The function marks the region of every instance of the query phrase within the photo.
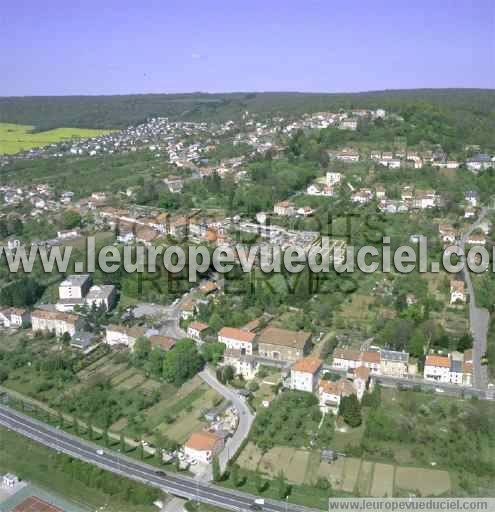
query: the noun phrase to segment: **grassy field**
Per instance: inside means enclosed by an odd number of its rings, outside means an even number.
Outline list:
[[[89,507],[92,511],[104,506],[107,512],[151,512],[157,509],[153,506],[137,506],[129,504],[123,495],[118,497],[118,493],[111,495],[97,489],[93,486],[85,485],[81,480],[73,479],[69,472],[65,471],[56,452],[49,449],[5,429],[0,428],[0,473],[13,472],[22,478],[56,493],[70,501]],[[119,477],[107,475],[114,480],[114,488],[119,489],[119,482],[125,481]]]
[[[0,123],[0,154],[14,154],[22,151],[45,146],[51,144],[74,138],[90,138],[106,134],[111,132],[111,130],[83,129],[84,128],[59,128],[47,131],[33,133],[33,126],[4,123]]]

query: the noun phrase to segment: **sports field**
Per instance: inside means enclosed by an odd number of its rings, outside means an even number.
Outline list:
[[[22,151],[41,147],[68,139],[75,138],[89,138],[110,133],[112,130],[83,129],[81,128],[59,128],[42,132],[32,133],[34,126],[5,123],[0,123],[0,154],[14,154]]]

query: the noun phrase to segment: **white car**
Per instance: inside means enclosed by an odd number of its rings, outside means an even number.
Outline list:
[[[438,393],[444,393],[445,391],[444,389],[440,388],[435,388],[435,392]]]
[[[101,456],[104,455],[104,451],[102,449],[98,449],[97,451],[96,449],[96,453]]]

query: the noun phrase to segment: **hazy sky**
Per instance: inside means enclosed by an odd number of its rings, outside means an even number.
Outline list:
[[[321,91],[336,92],[425,87],[472,87],[495,88],[495,0],[398,0],[296,1],[286,0],[174,1],[83,0],[79,2],[63,0],[0,0],[0,95],[111,94],[156,92],[227,91]]]

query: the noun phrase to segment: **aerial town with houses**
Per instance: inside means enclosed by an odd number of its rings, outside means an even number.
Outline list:
[[[36,264],[33,273],[10,278],[2,273],[1,308],[0,389],[4,402],[38,418],[41,410],[59,422],[58,428],[102,444],[101,455],[114,447],[160,468],[237,488],[243,480],[252,481],[258,493],[282,480],[296,489],[314,489],[318,496],[369,493],[378,496],[409,491],[424,495],[447,494],[463,487],[453,477],[439,437],[424,425],[440,421],[450,429],[449,416],[495,399],[488,327],[478,317],[493,305],[493,279],[483,274],[437,272],[332,274],[322,281],[305,271],[292,276],[263,274],[256,259],[252,273],[230,277],[207,268],[194,283],[166,273],[94,272],[74,270],[73,261],[84,260],[88,236],[119,251],[177,245],[214,248],[258,247],[264,256],[277,246],[283,251],[295,247],[307,253],[329,235],[335,262],[337,249],[383,242],[418,247],[424,237],[430,264],[451,246],[493,248],[493,186],[487,183],[495,168],[494,147],[462,143],[452,150],[423,141],[411,145],[399,134],[381,144],[367,135],[388,127],[400,133],[411,120],[386,108],[358,109],[341,108],[335,111],[288,116],[262,117],[245,110],[239,121],[197,122],[157,118],[94,138],[59,142],[0,158],[0,167],[6,177],[0,185],[0,233],[5,261],[30,248],[75,248],[67,271],[44,275]],[[134,159],[136,177],[121,179],[117,165],[93,181],[79,182],[77,174],[58,179],[37,180],[35,166],[44,161],[70,169],[79,162],[96,167],[110,159]],[[385,440],[400,444],[397,424],[411,433],[401,452],[384,446]],[[424,478],[412,488],[407,485],[408,467],[415,466]],[[34,177],[17,181],[13,170],[20,166]],[[438,446],[432,455],[416,449],[421,444]],[[370,468],[387,483],[378,488]],[[412,426],[403,418],[409,407],[413,413]],[[442,482],[434,489],[428,486],[428,477]]]

